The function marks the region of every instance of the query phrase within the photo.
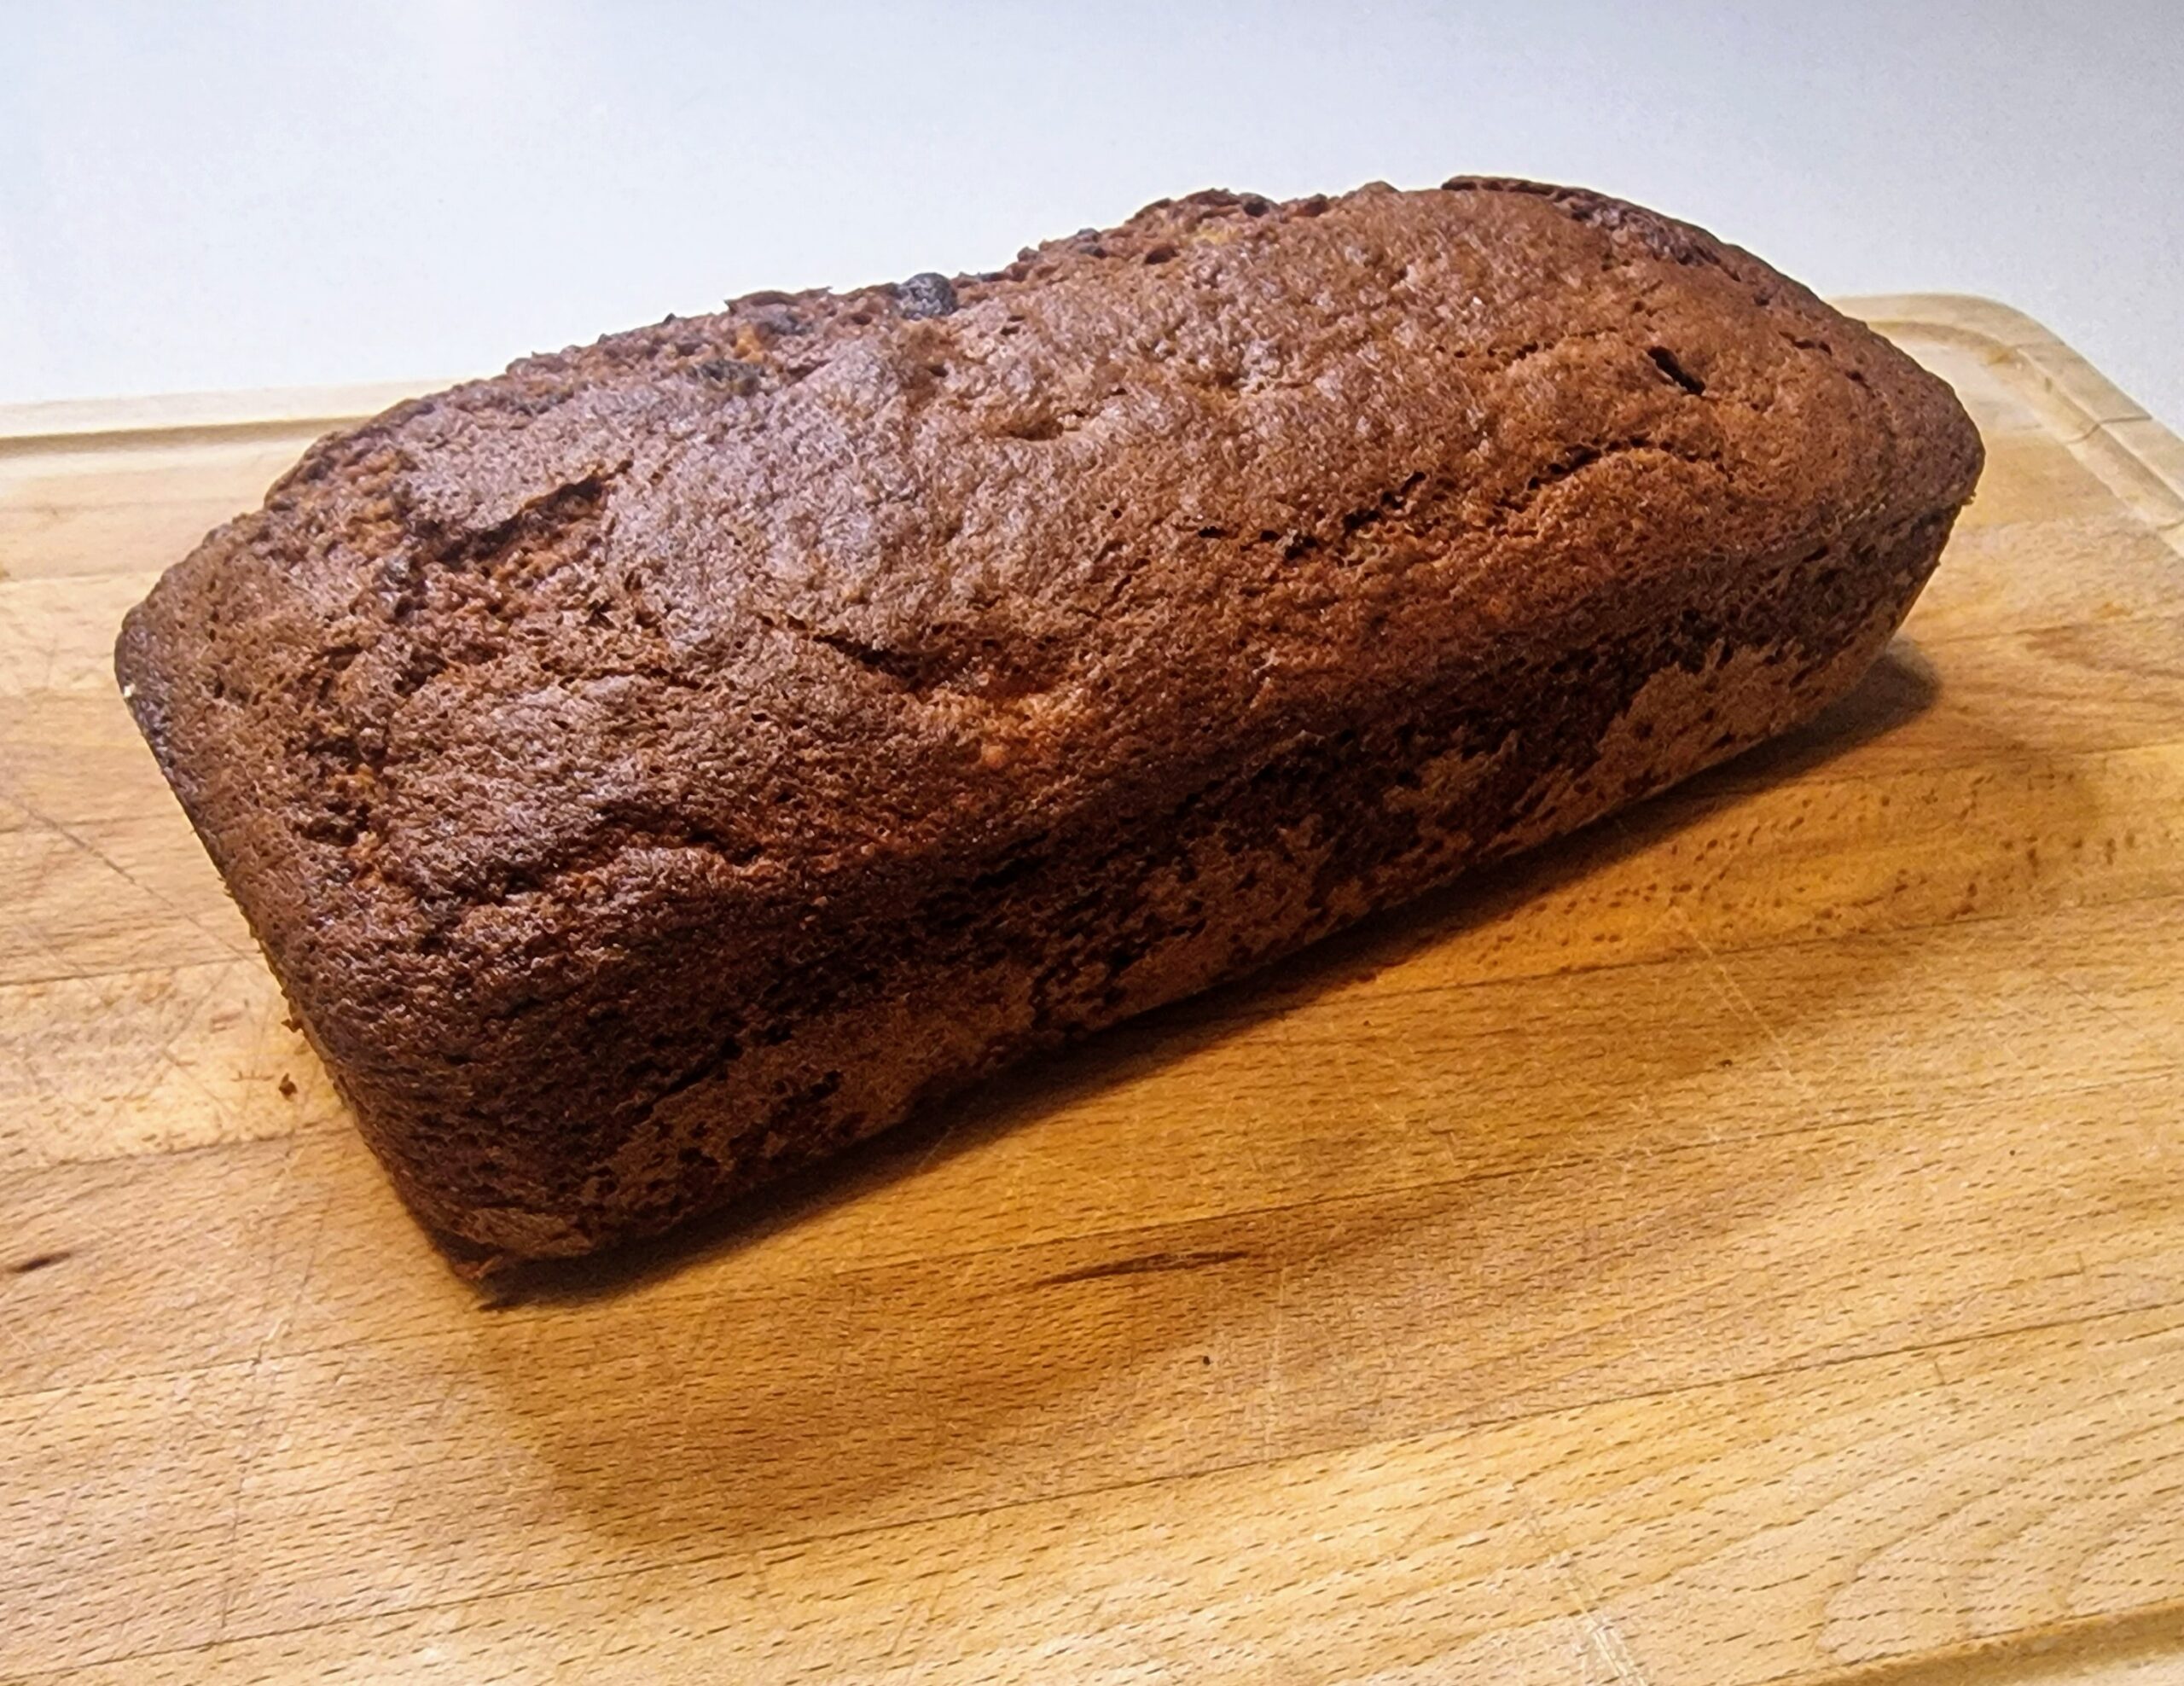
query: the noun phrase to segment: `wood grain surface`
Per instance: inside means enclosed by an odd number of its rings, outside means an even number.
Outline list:
[[[1816,726],[1561,846],[989,1088],[682,1242],[539,1280],[490,1305],[445,1270],[378,1177],[119,702],[107,666],[118,617],[209,526],[251,504],[315,431],[360,406],[339,392],[0,412],[0,1677],[92,1682],[614,1679],[1375,1683],[2173,1683],[2184,1675],[2184,449],[2040,328],[1983,301],[1914,296],[1856,305],[1960,389],[1989,440],[1989,474],[1907,631],[1860,690]]]

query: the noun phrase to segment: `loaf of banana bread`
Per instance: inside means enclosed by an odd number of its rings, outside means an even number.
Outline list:
[[[1807,718],[1856,682],[1911,606],[1980,469],[1979,439],[1946,386],[1765,265],[1690,226],[1582,190],[1466,177],[1293,202],[1206,192],[1031,250],[1002,271],[830,293],[765,294],[517,365],[319,441],[256,511],[214,532],[127,617],[116,666],[136,718],[371,1144],[419,1217],[471,1262],[579,1253],[675,1223],[875,1131],[996,1066],[1229,977],[1485,861],[1581,825]]]

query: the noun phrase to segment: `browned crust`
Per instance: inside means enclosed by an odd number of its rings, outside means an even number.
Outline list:
[[[1851,682],[1908,608],[1979,471],[1978,439],[1945,386],[1746,253],[1651,212],[1577,190],[1460,178],[1445,189],[1290,202],[1205,193],[1031,252],[998,274],[840,294],[765,295],[525,363],[319,442],[256,512],[212,534],[127,619],[116,664],[136,718],[374,1146],[427,1221],[490,1255],[566,1253],[659,1228],[897,1118],[923,1095],[1247,967],[1488,858],[1569,828],[1807,717]]]

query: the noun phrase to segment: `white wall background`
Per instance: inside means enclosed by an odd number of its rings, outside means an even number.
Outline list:
[[[1378,178],[1422,185],[1461,170],[1583,182],[1705,223],[1827,293],[1947,288],[1995,295],[2041,317],[2172,424],[2184,416],[2184,0],[1602,4],[1076,3],[677,5],[496,0],[361,0],[270,6],[0,3],[0,401],[463,374],[742,291],[998,265],[1029,239],[1118,219],[1147,199],[1217,183],[1286,196]]]

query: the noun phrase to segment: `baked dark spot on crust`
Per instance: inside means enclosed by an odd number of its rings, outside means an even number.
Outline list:
[[[894,293],[902,313],[906,318],[919,319],[944,317],[953,313],[958,305],[953,284],[947,277],[934,272],[921,272],[896,285]]]

